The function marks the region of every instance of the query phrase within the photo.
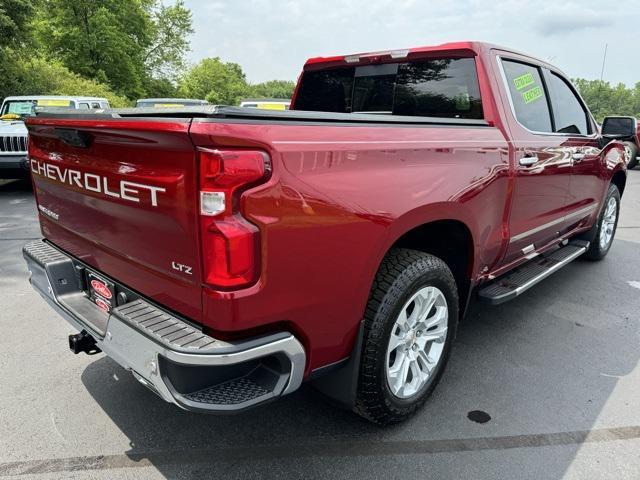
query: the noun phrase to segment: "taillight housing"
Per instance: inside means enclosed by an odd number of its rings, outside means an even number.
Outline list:
[[[200,193],[199,198],[200,226],[203,264],[204,282],[214,287],[226,289],[246,286],[256,281],[260,270],[260,230],[244,218],[241,211],[240,198],[242,192],[267,180],[271,171],[270,157],[264,152],[256,150],[207,149],[200,148],[198,152]]]

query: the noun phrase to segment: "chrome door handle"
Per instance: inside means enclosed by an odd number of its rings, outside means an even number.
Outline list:
[[[572,155],[572,159],[577,162],[582,161],[585,157],[586,155],[583,153],[573,153]]]
[[[526,156],[519,159],[519,164],[522,166],[531,166],[537,163],[539,160],[537,156]]]

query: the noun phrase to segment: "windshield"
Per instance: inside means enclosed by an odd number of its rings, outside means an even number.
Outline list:
[[[22,116],[29,115],[33,114],[36,102],[29,100],[27,101],[11,101],[5,102],[0,113],[0,115],[12,114]]]
[[[47,107],[64,108],[73,108],[72,100],[54,99],[28,99],[26,100],[11,100],[4,103],[0,112],[0,116],[8,115],[29,116],[34,114],[36,107],[43,108]]]

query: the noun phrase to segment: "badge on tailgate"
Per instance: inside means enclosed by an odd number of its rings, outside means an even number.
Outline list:
[[[89,288],[89,294],[90,298],[99,308],[107,313],[109,313],[112,307],[112,302],[115,295],[115,287],[113,283],[108,281],[89,271],[87,275]]]

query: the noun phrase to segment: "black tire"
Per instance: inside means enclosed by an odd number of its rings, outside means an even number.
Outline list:
[[[406,419],[416,412],[423,405],[434,389],[441,377],[450,354],[459,318],[459,304],[456,282],[448,266],[439,258],[422,252],[406,249],[394,249],[385,258],[376,276],[367,306],[364,322],[364,335],[356,401],[355,412],[367,419],[380,425],[397,423]],[[410,398],[402,399],[395,396],[389,386],[386,373],[387,349],[392,329],[401,310],[416,292],[427,286],[437,287],[445,296],[448,312],[447,335],[440,358],[425,384]]]
[[[597,261],[603,259],[607,254],[610,249],[614,239],[619,217],[620,205],[620,194],[616,185],[610,184],[609,188],[603,204],[597,221],[590,236],[592,239],[588,250],[585,252],[584,257],[589,260]],[[605,245],[602,244],[600,240],[606,212],[608,204],[612,198],[615,199],[616,205],[616,217],[611,238],[609,242]]]
[[[635,143],[629,141],[625,141],[624,144],[626,149],[628,149],[630,158],[627,164],[627,169],[631,170],[635,168],[638,164],[637,156],[638,154],[638,148]]]

